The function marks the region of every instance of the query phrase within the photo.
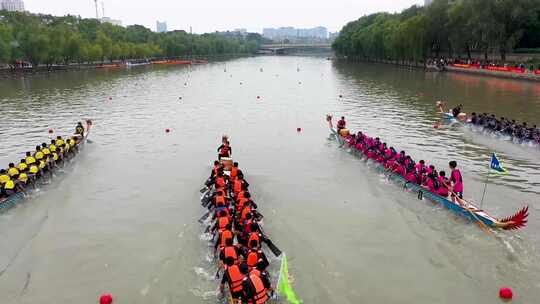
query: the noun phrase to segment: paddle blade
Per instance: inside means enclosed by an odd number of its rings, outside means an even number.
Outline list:
[[[294,304],[298,304],[303,303],[298,298],[291,285],[289,277],[288,268],[288,263],[286,255],[283,255],[280,271],[279,277],[278,292],[282,295],[287,299],[288,303]]]
[[[212,226],[208,225],[205,230],[205,233],[209,233],[211,228],[211,227]]]
[[[198,221],[198,222],[202,224],[209,216],[210,215],[210,211],[209,211],[201,217]]]
[[[201,189],[200,188],[200,193],[203,193],[207,191],[208,189],[209,188],[205,187]]]
[[[266,238],[264,238],[263,241],[277,258],[278,257],[282,254],[282,252],[270,239]]]

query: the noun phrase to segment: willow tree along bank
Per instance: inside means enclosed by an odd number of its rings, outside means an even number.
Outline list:
[[[191,55],[210,55],[251,53],[257,50],[262,38],[259,34],[237,35],[205,34],[201,35],[189,34],[184,31],[175,31],[164,33],[154,33],[149,29],[139,25],[123,27],[101,22],[95,19],[85,19],[74,16],[57,17],[48,15],[39,15],[24,13],[0,11],[0,63],[12,63],[20,60],[30,62],[35,66],[42,64],[64,64],[114,60],[140,59],[151,57],[173,57]]]
[[[383,59],[419,61],[429,57],[447,56],[452,57],[464,55],[471,59],[471,52],[482,52],[487,60],[488,53],[499,53],[502,61],[506,60],[506,54],[517,48],[540,48],[540,0],[435,0],[432,4],[426,7],[413,6],[397,14],[378,13],[362,17],[346,25],[332,46],[339,55],[363,57],[369,59]]]

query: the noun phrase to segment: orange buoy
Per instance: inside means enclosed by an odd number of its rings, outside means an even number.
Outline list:
[[[100,296],[99,303],[102,304],[112,304],[113,300],[112,295],[110,294],[104,294]]]
[[[53,130],[52,128],[48,130],[48,133],[51,134],[55,131]]]
[[[513,293],[511,288],[508,288],[504,287],[506,288],[501,288],[499,292],[499,295],[501,299],[509,301],[510,300],[513,298]]]

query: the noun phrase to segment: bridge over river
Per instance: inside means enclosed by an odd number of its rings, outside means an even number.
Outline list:
[[[259,53],[282,55],[296,53],[324,53],[331,52],[332,48],[330,43],[315,43],[313,44],[267,44],[261,45],[259,49]]]

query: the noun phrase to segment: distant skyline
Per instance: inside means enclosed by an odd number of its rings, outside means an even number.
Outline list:
[[[310,0],[298,0],[294,1],[278,0],[263,2],[242,0],[220,1],[205,0],[191,1],[187,3],[171,0],[136,1],[120,0],[98,0],[100,17],[102,13],[101,3],[105,2],[105,12],[107,17],[121,20],[124,25],[141,24],[155,31],[156,20],[167,21],[168,30],[182,30],[189,31],[191,25],[194,33],[201,33],[231,30],[238,28],[245,28],[249,31],[262,33],[262,28],[281,27],[290,26],[300,28],[310,28],[318,26],[325,26],[332,32],[340,30],[347,22],[355,20],[364,15],[380,11],[397,12],[414,4],[423,5],[424,0],[336,0],[329,2],[321,3]],[[94,0],[24,0],[26,9],[33,13],[42,13],[56,15],[79,15],[85,18],[95,18]]]

